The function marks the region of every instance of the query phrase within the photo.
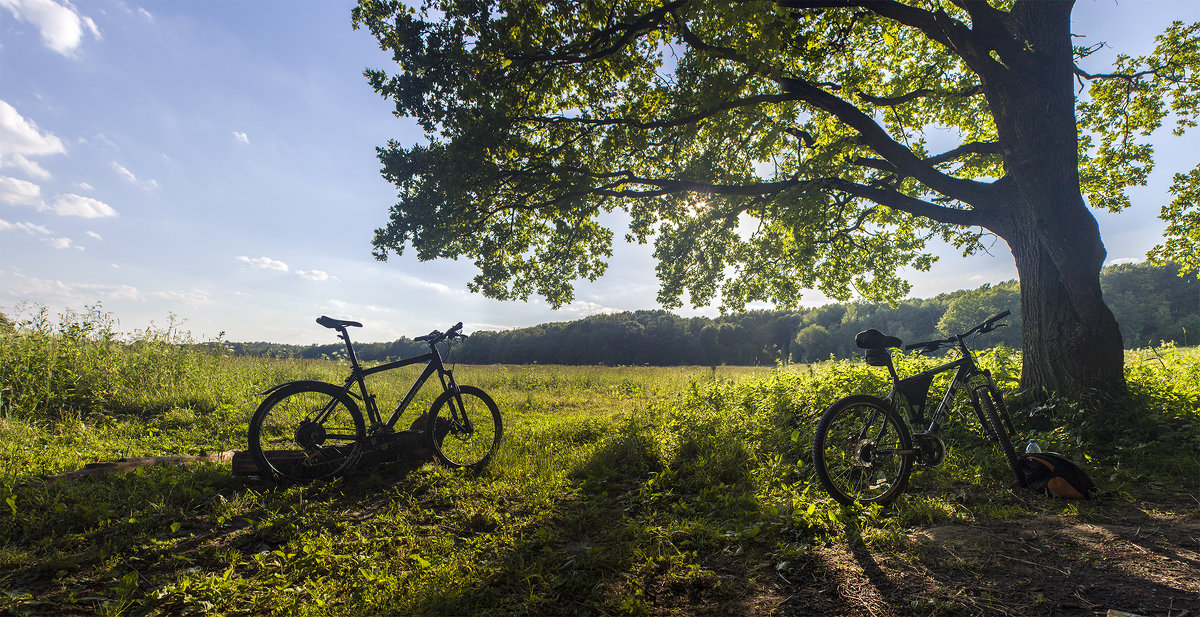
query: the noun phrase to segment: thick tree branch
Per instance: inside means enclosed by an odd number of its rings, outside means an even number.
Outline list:
[[[936,165],[954,160],[966,154],[993,155],[997,155],[1002,154],[1002,148],[998,142],[971,142],[961,145],[953,149],[938,155],[924,159],[928,163],[932,165]]]
[[[930,202],[914,198],[893,190],[859,184],[840,179],[830,181],[830,187],[890,208],[943,223],[968,227],[982,226],[984,220],[975,209],[959,209],[940,206]]]
[[[998,196],[987,184],[953,177],[938,171],[933,165],[918,157],[909,149],[896,141],[870,116],[848,102],[825,91],[806,81],[792,78],[778,78],[779,82],[784,91],[794,94],[807,103],[830,113],[843,123],[856,130],[867,145],[893,165],[904,175],[912,177],[938,192],[978,207],[990,207],[994,205]]]
[[[928,88],[920,88],[911,92],[895,97],[880,97],[869,95],[860,91],[856,93],[858,98],[873,105],[890,107],[904,104],[913,100],[936,94],[944,96],[969,97],[977,95],[983,92],[982,86],[975,86],[958,92],[941,92]]]
[[[932,40],[939,43],[958,56],[974,71],[986,78],[995,74],[1003,66],[989,55],[990,49],[996,49],[1002,57],[1011,51],[1011,43],[1007,42],[1000,12],[987,13],[983,8],[971,6],[981,18],[977,29],[973,30],[941,10],[933,12],[892,0],[777,0],[780,6],[797,9],[860,8],[920,31]],[[960,0],[966,5],[977,5],[976,0]]]

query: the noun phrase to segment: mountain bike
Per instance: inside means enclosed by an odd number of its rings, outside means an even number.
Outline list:
[[[902,379],[897,374],[889,350],[904,346],[900,339],[871,328],[856,335],[856,345],[865,350],[866,364],[888,368],[892,387],[886,396],[854,395],[835,402],[821,416],[813,442],[812,459],[818,479],[827,492],[840,504],[867,503],[888,504],[905,489],[914,465],[933,467],[945,460],[946,446],[938,434],[961,390],[966,389],[985,438],[1000,449],[1019,484],[1026,483],[1010,438],[1014,432],[1011,417],[989,371],[978,366],[967,342],[968,337],[985,334],[1003,325],[996,323],[1011,313],[1003,311],[964,333],[947,338],[908,345],[906,351],[919,350],[918,354],[935,352],[945,346],[954,346],[960,354],[958,359]],[[934,376],[952,370],[956,372],[927,423],[923,415]],[[924,427],[913,431],[909,426]]]
[[[443,388],[423,420],[419,417],[412,428],[423,430],[425,442],[441,463],[452,467],[475,469],[485,466],[497,450],[504,432],[501,417],[494,400],[480,388],[458,385],[451,370],[445,366],[438,344],[464,338],[461,321],[444,333],[436,330],[413,340],[428,344],[429,353],[368,368],[360,366],[347,327],[362,327],[362,323],[323,316],[316,320],[319,325],[336,330],[345,344],[352,371],[342,385],[310,380],[285,382],[267,390],[250,423],[248,437],[250,453],[261,471],[278,479],[305,482],[332,478],[353,468],[372,441],[386,438],[427,380],[436,373]],[[389,418],[384,421],[365,380],[368,376],[423,362],[427,364]],[[366,419],[360,410],[359,401],[366,410]]]

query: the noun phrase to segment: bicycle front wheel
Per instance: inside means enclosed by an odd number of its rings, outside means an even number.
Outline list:
[[[998,400],[997,393],[991,388],[987,386],[981,386],[975,389],[975,394],[981,409],[981,418],[990,426],[984,426],[985,435],[990,435],[1001,450],[1006,459],[1009,467],[1020,486],[1026,486],[1025,477],[1015,451],[1012,444],[1009,431],[1002,422],[1000,414],[1001,409],[1005,410],[1002,399]],[[1007,425],[1011,427],[1011,422]]]
[[[819,421],[813,443],[813,463],[818,479],[830,496],[843,505],[875,503],[885,505],[891,502],[904,490],[910,475],[915,452],[912,448],[909,428],[905,422],[884,400],[873,396],[859,395],[845,398],[831,405],[824,413]]]
[[[428,415],[426,433],[429,444],[440,462],[448,466],[475,469],[485,466],[497,450],[503,434],[502,420],[495,402],[481,389],[469,386],[459,386],[457,395],[453,390],[447,390],[435,401]]]
[[[332,478],[350,469],[359,459],[365,434],[363,419],[354,401],[338,386],[317,382],[287,385],[268,396],[255,412],[249,428],[249,449],[260,470],[276,478],[304,482]]]

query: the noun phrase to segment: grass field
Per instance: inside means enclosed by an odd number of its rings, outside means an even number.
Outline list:
[[[945,430],[951,453],[942,466],[915,474],[909,491],[893,509],[858,511],[837,507],[813,482],[806,455],[816,417],[829,403],[850,392],[878,393],[885,383],[881,371],[850,362],[774,368],[708,367],[691,368],[512,366],[458,366],[457,379],[491,392],[505,417],[505,443],[488,469],[475,476],[429,464],[392,464],[306,487],[248,483],[231,476],[228,464],[158,467],[77,482],[40,481],[41,476],[127,456],[190,454],[243,448],[248,421],[263,389],[284,380],[307,378],[340,381],[347,367],[332,362],[249,359],[200,350],[170,329],[120,337],[88,314],[0,334],[4,398],[0,432],[0,614],[438,614],[676,614],[753,612],[769,581],[785,578],[816,547],[852,532],[859,541],[883,543],[911,526],[966,523],[1090,507],[1035,500],[1010,488],[1004,465],[963,412]],[[1053,401],[1030,412],[1053,419],[1055,430],[1029,431],[1026,413],[1017,422],[1043,445],[1084,463],[1109,496],[1134,501],[1152,491],[1200,495],[1200,357],[1192,350],[1162,348],[1130,354],[1128,367],[1137,422],[1096,421],[1076,402]],[[395,404],[413,376],[397,371],[373,384],[383,409]],[[983,359],[1003,380],[1019,373],[1014,354],[997,349]],[[432,389],[408,412],[413,419],[432,402]]]

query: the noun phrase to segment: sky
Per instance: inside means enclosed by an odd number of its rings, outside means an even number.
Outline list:
[[[380,263],[371,256],[372,231],[384,225],[396,192],[380,175],[375,149],[391,140],[410,145],[422,139],[415,121],[393,116],[391,105],[373,92],[362,75],[363,69],[396,67],[368,33],[351,29],[350,0],[0,0],[0,311],[12,316],[43,305],[54,313],[97,305],[113,315],[121,332],[165,326],[173,316],[198,340],[266,341],[299,344],[332,342],[332,335],[313,322],[321,314],[364,322],[354,340],[387,341],[465,322],[467,332],[574,320],[594,313],[658,308],[651,247],[619,244],[603,279],[576,284],[576,302],[554,311],[544,301],[502,302],[471,294],[465,287],[476,272],[470,262],[419,262],[407,255]],[[1105,42],[1110,46],[1090,59],[1086,67],[1096,73],[1116,52],[1147,53],[1157,33],[1173,20],[1200,21],[1200,3],[1193,0],[1077,0],[1073,29],[1083,44]],[[1165,130],[1155,138],[1159,162],[1148,185],[1130,191],[1134,206],[1120,215],[1097,214],[1111,263],[1141,260],[1161,238],[1163,223],[1156,219],[1172,175],[1195,165],[1196,134],[1174,139]],[[908,272],[915,298],[1017,278],[1010,253],[1001,242],[990,253],[964,259],[948,247],[936,247],[941,258],[930,272]],[[687,308],[680,315],[717,315],[716,307]],[[815,292],[804,303],[813,307],[828,301]]]

